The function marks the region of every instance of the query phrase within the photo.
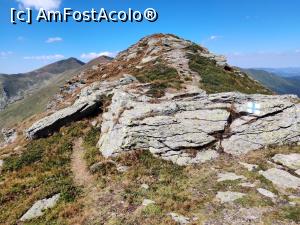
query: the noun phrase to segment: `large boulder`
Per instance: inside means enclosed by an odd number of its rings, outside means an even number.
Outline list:
[[[155,155],[182,165],[201,162],[201,160],[194,160],[200,151],[223,151],[236,155],[246,153],[251,150],[256,150],[271,145],[278,145],[295,143],[299,142],[300,135],[299,104],[296,96],[282,96],[248,95],[237,93],[223,93],[210,95],[200,92],[171,95],[160,99],[154,103],[152,99],[147,97],[141,92],[133,91],[127,88],[116,90],[107,112],[103,114],[102,133],[98,145],[102,154],[106,157],[114,156],[125,151],[138,150],[149,150]],[[196,154],[188,154],[192,148]]]
[[[219,141],[218,134],[223,133],[227,125],[230,114],[227,109],[227,104],[215,104],[209,101],[206,95],[202,93],[195,93],[175,96],[163,99],[159,102],[155,103],[151,103],[151,99],[142,94],[119,90],[113,95],[112,103],[107,112],[103,114],[102,133],[98,146],[105,157],[113,156],[124,151],[137,150],[149,150],[154,154],[170,160],[182,160],[184,157],[188,162],[190,160],[189,155],[183,151],[187,149],[202,149],[209,148],[217,150]]]

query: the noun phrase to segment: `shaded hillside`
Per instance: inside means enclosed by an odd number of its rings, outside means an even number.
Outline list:
[[[244,71],[246,72],[252,77],[256,80],[257,80],[275,92],[279,94],[295,94],[299,96],[300,96],[300,77],[280,77],[279,75],[262,70],[254,69],[245,69]]]
[[[24,76],[31,78],[27,80],[34,81],[34,77],[41,86],[38,88],[30,91],[30,94],[27,95],[22,99],[8,105],[4,110],[0,111],[0,130],[5,127],[15,127],[18,123],[31,116],[45,111],[48,105],[50,105],[53,100],[57,101],[56,97],[60,97],[64,93],[70,93],[74,88],[78,88],[77,84],[84,80],[84,74],[95,66],[103,65],[111,61],[112,59],[108,57],[102,56],[86,64],[84,64],[76,59],[72,58],[54,63],[33,72]],[[48,80],[38,78],[42,75],[49,78]],[[27,79],[25,78],[19,77],[18,83]],[[42,80],[42,85],[38,82]],[[61,73],[59,72],[66,70],[65,72]],[[69,69],[74,67],[74,69]],[[52,74],[57,73],[59,74]]]
[[[72,70],[80,68],[84,63],[74,58],[69,58],[69,59],[56,62],[34,71],[28,73],[20,74],[4,75],[0,75],[0,110],[5,108],[9,104],[13,103],[23,98],[31,92],[41,88],[49,84],[50,80],[60,76],[68,71],[72,71]]]

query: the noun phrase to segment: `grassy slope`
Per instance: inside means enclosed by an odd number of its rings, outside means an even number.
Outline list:
[[[54,210],[47,212],[47,216],[38,219],[24,224],[65,224],[65,220],[70,216],[68,212],[69,208],[80,195],[80,189],[74,186],[72,178],[72,173],[70,168],[70,164],[72,149],[72,143],[75,138],[82,135],[82,131],[85,126],[81,123],[77,123],[67,128],[63,128],[61,132],[56,134],[49,138],[33,141],[26,146],[22,154],[9,157],[5,160],[3,170],[0,176],[0,185],[0,224],[16,224],[16,222],[28,209],[35,201],[53,196],[54,194],[61,193],[61,198],[58,205]],[[71,212],[76,213],[76,208],[74,205]]]
[[[244,93],[251,94],[257,93],[266,94],[272,94],[272,92],[263,86],[259,83],[250,78],[245,74],[242,76],[236,75],[233,71],[229,71],[222,68],[216,65],[216,62],[205,57],[200,56],[197,52],[199,46],[196,45],[189,48],[188,50],[192,51],[195,54],[189,54],[190,63],[189,64],[191,69],[199,74],[202,80],[201,79],[200,87],[210,93],[226,92],[237,91]]]
[[[167,66],[162,62],[158,61],[158,62],[146,68],[142,68],[142,69],[135,72],[135,75],[138,80],[143,83],[151,83],[151,87],[147,94],[150,96],[155,97],[161,97],[165,94],[165,90],[168,88],[172,88],[179,89],[181,85],[182,81],[180,81],[180,78],[176,69]]]
[[[259,81],[267,87],[279,94],[295,94],[299,96],[300,96],[300,80],[297,80],[297,76],[296,78],[288,78],[280,77],[277,75],[263,70],[251,69],[249,69],[243,70],[248,73],[250,76]]]
[[[286,200],[288,194],[279,193],[274,186],[256,171],[250,172],[240,165],[239,161],[258,164],[259,170],[271,168],[267,161],[275,154],[279,153],[300,152],[299,146],[268,149],[252,152],[241,158],[231,157],[225,154],[213,161],[200,165],[181,167],[152,156],[148,151],[125,154],[113,159],[115,163],[102,157],[95,145],[99,138],[100,132],[93,127],[85,135],[82,131],[87,130],[87,124],[80,122],[66,128],[62,128],[60,132],[51,137],[34,141],[27,145],[25,151],[20,156],[11,156],[5,160],[4,169],[0,177],[0,223],[7,225],[14,224],[36,200],[52,196],[59,192],[63,196],[55,208],[46,211],[45,215],[37,219],[25,223],[26,225],[45,224],[90,224],[127,225],[135,224],[172,225],[177,224],[166,214],[173,212],[192,218],[199,218],[192,224],[203,224],[204,221],[213,220],[215,224],[222,224],[224,218],[231,212],[237,215],[238,210],[243,207],[250,208],[257,207],[260,211],[264,208],[273,209],[263,214],[263,220],[261,224],[289,224],[293,221],[300,222],[300,206],[291,207]],[[84,137],[85,157],[88,165],[100,163],[98,169],[95,173],[99,192],[95,193],[98,209],[94,217],[87,217],[84,210],[92,211],[96,209],[84,207],[87,203],[82,189],[74,185],[70,168],[70,160],[72,149],[72,142],[79,137]],[[277,194],[281,200],[281,204],[276,204],[259,194],[255,188],[246,188],[238,185],[241,181],[228,181],[217,183],[217,172],[232,172],[247,177],[247,181],[254,183],[259,187],[267,189]],[[247,196],[230,204],[220,204],[215,198],[217,191],[235,191],[247,194]],[[128,170],[123,173],[117,171],[116,164],[128,166]],[[151,204],[146,207],[141,206],[144,199],[152,199],[156,204]],[[140,188],[142,184],[149,184],[149,189]]]
[[[126,154],[115,159],[118,164],[128,166],[129,170],[125,173],[119,173],[115,166],[101,156],[95,145],[99,136],[95,130],[91,130],[85,138],[86,158],[89,166],[96,162],[102,162],[97,173],[99,181],[105,195],[98,200],[101,207],[98,220],[94,218],[89,224],[120,224],[124,225],[135,224],[177,224],[165,215],[172,211],[189,217],[198,217],[194,224],[203,224],[203,222],[212,218],[216,222],[212,224],[222,224],[223,221],[222,214],[235,208],[239,209],[243,207],[271,207],[274,211],[263,214],[263,224],[269,224],[277,222],[279,224],[289,224],[291,221],[300,222],[300,206],[291,207],[287,204],[277,205],[267,198],[265,198],[256,191],[256,188],[245,188],[238,185],[242,181],[229,181],[217,183],[217,170],[232,172],[245,176],[252,183],[256,182],[258,187],[265,188],[279,195],[283,199],[287,199],[286,195],[279,193],[271,183],[259,175],[258,170],[265,169],[269,168],[267,161],[277,153],[300,152],[300,147],[285,147],[262,150],[258,152],[251,152],[241,159],[223,155],[219,159],[200,165],[181,167],[154,157],[148,152],[139,152]],[[244,192],[247,196],[237,201],[233,204],[223,205],[219,203],[215,200],[215,196],[218,191],[230,191]],[[237,163],[241,160],[245,162],[258,164],[259,167],[257,171],[250,172]],[[144,199],[150,199],[157,202],[146,207],[140,207]],[[121,208],[123,206],[115,207],[116,201],[124,201],[127,209]],[[149,187],[148,191],[140,187],[145,182]],[[113,211],[116,216],[109,216]]]
[[[81,67],[81,66],[85,64],[81,62],[74,58],[69,58],[71,59],[62,60],[48,65],[44,67],[34,71],[27,73],[22,74],[4,75],[0,75],[0,84],[4,85],[4,87],[9,97],[13,97],[19,94],[17,92],[22,92],[30,90],[33,85],[37,87],[47,84],[49,80],[55,77],[60,77],[61,74],[71,70],[77,69]]]
[[[16,102],[10,105],[4,110],[0,112],[0,128],[13,126],[18,123],[31,116],[37,113],[44,111],[49,100],[59,91],[59,87],[63,85],[67,79],[69,79],[76,74],[76,70],[71,70],[59,75],[55,78],[49,81],[48,85],[26,97],[22,100]]]

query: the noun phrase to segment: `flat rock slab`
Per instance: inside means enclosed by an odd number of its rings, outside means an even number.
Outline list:
[[[60,197],[60,194],[57,194],[52,197],[48,199],[45,199],[37,201],[21,218],[20,221],[24,221],[33,219],[39,217],[43,215],[45,210],[48,209],[53,208],[56,204]]]
[[[180,215],[176,213],[169,213],[168,215],[172,217],[173,220],[177,223],[181,225],[185,225],[190,223],[190,218]]]
[[[269,180],[273,183],[280,188],[286,189],[290,188],[292,189],[296,189],[300,188],[300,178],[294,176],[287,172],[286,171],[275,168],[273,168],[266,171],[260,171],[259,173]]]
[[[226,192],[218,192],[216,198],[222,203],[232,202],[245,196],[247,195],[242,193],[236,192],[232,192],[228,191]]]
[[[227,181],[232,181],[241,179],[242,180],[246,180],[246,177],[241,175],[238,175],[234,173],[219,173],[218,176],[218,180],[216,181],[220,182]]]
[[[240,183],[239,186],[249,188],[253,188],[257,185],[255,183],[243,182],[244,183]]]
[[[274,193],[268,190],[262,188],[258,188],[257,191],[262,195],[266,197],[271,198],[273,199],[277,197]]]
[[[98,143],[100,150],[105,157],[115,156],[125,151],[148,150],[153,154],[180,165],[185,165],[195,163],[201,163],[205,157],[199,153],[206,150],[219,151],[221,147],[225,152],[236,155],[263,148],[269,145],[280,145],[298,142],[300,135],[299,123],[300,125],[298,106],[292,101],[296,101],[296,96],[281,96],[247,95],[236,93],[222,93],[210,95],[201,92],[169,94],[163,98],[154,100],[145,95],[142,88],[132,90],[123,88],[114,92],[112,103],[103,115],[103,120],[100,139]],[[259,115],[250,114],[247,110],[247,102],[259,102],[262,107]],[[231,123],[229,119],[232,107],[236,114],[245,116],[240,116]],[[195,149],[199,151],[198,158],[196,153],[192,158],[184,149]],[[229,132],[225,133],[227,127]]]
[[[142,204],[143,206],[147,206],[151,204],[155,204],[155,201],[148,199],[144,199]]]
[[[294,153],[292,154],[277,154],[272,158],[274,162],[279,163],[284,166],[290,168],[288,169],[296,170],[300,169],[300,154]]]
[[[101,98],[110,94],[114,90],[119,88],[124,85],[132,83],[136,81],[136,78],[126,74],[120,80],[109,82],[96,82],[91,85],[86,87],[82,89],[80,94],[74,104],[69,107],[60,110],[40,120],[33,124],[30,128],[26,130],[26,136],[30,139],[35,139],[47,136],[57,130],[61,127],[69,123],[83,118],[88,116],[92,114],[96,111],[99,111],[101,103]]]

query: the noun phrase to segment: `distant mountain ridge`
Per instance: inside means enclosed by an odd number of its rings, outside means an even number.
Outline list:
[[[258,81],[275,92],[279,94],[294,94],[300,96],[300,75],[298,76],[290,77],[280,76],[279,74],[273,73],[260,69],[244,69],[245,72],[249,74],[252,78]]]
[[[75,85],[84,85],[85,75],[86,71],[92,71],[102,65],[109,62],[113,59],[105,56],[101,56],[87,63],[86,64],[75,58],[71,58],[53,63],[29,73],[10,75],[0,75],[0,105],[4,106],[2,110],[0,108],[0,146],[2,138],[1,132],[2,128],[9,128],[15,126],[20,122],[38,113],[45,111],[55,97],[60,96],[61,92],[68,92],[68,89],[72,89],[78,87]],[[7,92],[10,96],[14,96],[9,98]]]
[[[251,69],[263,70],[268,72],[273,73],[281,77],[300,77],[300,67],[288,67],[286,68],[253,68]]]
[[[24,98],[28,94],[32,91],[39,89],[48,84],[52,78],[53,79],[62,76],[62,74],[79,68],[84,65],[84,63],[74,58],[70,58],[68,59],[59,61],[46,66],[31,72],[26,73],[14,74],[10,75],[2,74],[0,76],[0,111],[4,109],[7,105],[15,102]]]

